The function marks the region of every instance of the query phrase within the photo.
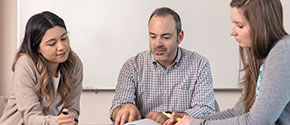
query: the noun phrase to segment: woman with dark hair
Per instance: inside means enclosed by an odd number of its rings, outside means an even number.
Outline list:
[[[0,125],[17,125],[21,124],[30,125],[50,125],[59,124],[72,125],[77,124],[77,119],[79,115],[79,104],[82,87],[83,70],[81,61],[75,53],[71,49],[67,30],[64,21],[56,15],[46,11],[35,15],[30,18],[26,26],[25,35],[12,67],[13,74],[11,90],[8,101],[8,103],[0,120]]]
[[[231,5],[231,18],[233,25],[229,35],[234,36],[240,47],[240,53],[241,63],[240,68],[241,74],[240,84],[243,88],[242,96],[237,104],[234,108],[221,112],[199,118],[192,118],[188,116],[183,116],[173,113],[171,118],[165,123],[169,125],[175,124],[174,117],[184,117],[176,124],[181,125],[205,125],[274,125],[272,124],[283,125],[290,124],[290,57],[290,37],[284,29],[283,22],[283,10],[280,0],[232,0]]]

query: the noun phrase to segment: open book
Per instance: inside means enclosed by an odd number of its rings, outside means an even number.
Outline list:
[[[150,119],[142,119],[140,120],[139,120],[131,122],[126,123],[125,125],[158,125],[160,124]]]

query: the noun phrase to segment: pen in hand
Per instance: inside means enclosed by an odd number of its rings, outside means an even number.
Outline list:
[[[63,108],[61,111],[62,114],[67,115],[70,113],[67,111],[63,111]],[[74,118],[74,121],[78,123],[78,119]],[[66,108],[66,110],[67,110],[67,109]]]
[[[170,112],[163,112],[161,113],[169,118],[171,118],[171,116],[172,116]],[[174,120],[178,122],[179,121],[182,119],[179,117],[175,117]]]
[[[67,115],[70,113],[64,111],[63,113],[62,111],[62,114]],[[78,119],[74,118],[74,121],[78,123]]]

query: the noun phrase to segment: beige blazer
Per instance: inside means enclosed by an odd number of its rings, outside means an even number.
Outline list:
[[[26,55],[22,55],[18,60],[15,66],[15,72],[13,73],[11,89],[9,94],[8,101],[7,105],[0,120],[0,125],[57,125],[57,116],[55,116],[55,113],[47,113],[43,112],[43,108],[39,102],[39,98],[34,92],[34,88],[39,78],[39,74],[31,58]],[[75,118],[78,118],[80,111],[80,107],[79,105],[80,101],[80,97],[82,89],[83,69],[82,64],[78,56],[76,62],[76,67],[74,71],[74,74],[77,80],[74,84],[74,90],[71,96],[67,100],[64,105],[64,107],[68,108],[70,112],[74,112],[76,114]],[[54,111],[49,111],[52,112]]]

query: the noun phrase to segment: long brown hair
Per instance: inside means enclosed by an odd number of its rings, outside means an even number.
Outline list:
[[[240,81],[240,85],[244,88],[242,102],[243,100],[245,112],[248,112],[252,106],[255,100],[256,94],[255,89],[256,91],[256,86],[259,73],[259,68],[263,62],[263,59],[265,59],[273,46],[284,36],[287,35],[283,25],[283,9],[280,0],[232,0],[230,4],[232,8],[236,7],[242,15],[246,18],[248,22],[250,27],[250,31],[251,47],[244,48],[240,47],[240,56],[241,60],[240,65],[240,74],[243,74],[243,76],[239,75]]]
[[[26,25],[25,33],[23,41],[17,54],[16,55],[12,68],[13,73],[15,70],[15,65],[18,59],[23,55],[28,55],[33,61],[38,71],[39,78],[35,86],[34,91],[39,97],[40,102],[43,107],[43,112],[49,112],[50,105],[52,105],[56,98],[54,86],[52,78],[52,74],[49,69],[47,61],[42,55],[38,53],[39,45],[44,35],[47,30],[55,26],[59,26],[67,30],[64,21],[59,17],[53,13],[46,11],[41,13],[40,13],[33,16],[29,19]],[[58,85],[57,93],[61,96],[61,100],[57,104],[56,108],[64,103],[67,97],[70,96],[73,90],[73,84],[75,80],[75,76],[73,74],[73,69],[75,68],[75,64],[76,56],[74,52],[70,51],[68,58],[65,62],[59,64],[58,69],[61,75],[60,80],[59,87]]]

